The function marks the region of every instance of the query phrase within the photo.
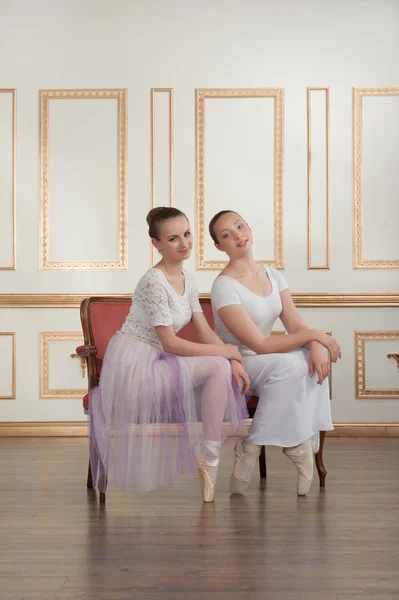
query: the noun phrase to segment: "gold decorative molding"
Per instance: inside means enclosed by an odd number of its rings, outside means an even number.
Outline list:
[[[173,176],[174,154],[174,112],[173,108],[174,98],[174,93],[172,88],[152,88],[151,91],[151,177],[151,200],[153,209],[156,205],[156,170],[155,147],[156,112],[155,107],[155,95],[158,93],[167,93],[169,96],[169,173],[170,177],[169,198],[169,205],[173,207]]]
[[[320,270],[325,269],[327,270],[331,268],[331,242],[330,219],[330,93],[328,87],[307,87],[307,128],[308,150],[308,223],[307,235],[308,255],[308,270]],[[326,264],[317,266],[312,264],[311,226],[312,216],[312,155],[311,132],[311,98],[312,92],[325,92],[326,112],[326,121],[325,125],[326,137],[326,231]]]
[[[40,398],[77,398],[82,399],[87,392],[87,387],[82,389],[49,389],[49,363],[50,359],[49,352],[49,343],[55,341],[59,342],[66,341],[76,341],[78,346],[79,343],[83,344],[83,334],[80,332],[40,332]]]
[[[292,294],[293,299],[297,307],[310,308],[355,308],[368,307],[372,308],[391,307],[399,307],[399,293],[395,292],[390,293],[316,293],[312,294],[306,293],[302,293]]]
[[[220,270],[226,266],[227,261],[208,261],[205,257],[205,241],[207,233],[207,226],[205,222],[206,189],[205,170],[205,150],[206,114],[205,105],[206,99],[224,99],[229,98],[233,99],[248,98],[272,98],[274,102],[274,217],[274,260],[258,260],[262,264],[267,264],[279,269],[284,269],[283,199],[284,140],[284,90],[280,88],[267,88],[265,89],[196,89],[196,205],[197,227],[197,270]]]
[[[71,358],[78,358],[80,362],[80,365],[83,379],[86,375],[87,367],[87,363],[85,358],[79,356],[75,353],[70,354]]]
[[[156,205],[156,160],[155,151],[156,121],[155,98],[156,94],[161,93],[167,93],[169,96],[169,179],[170,183],[169,188],[169,206],[173,206],[173,184],[174,162],[174,93],[172,88],[151,88],[151,205],[153,209]],[[156,250],[151,243],[151,263],[153,267],[157,263],[156,256],[157,258]]]
[[[16,332],[0,332],[0,336],[8,336],[12,337],[12,388],[11,395],[1,395],[0,400],[16,400]]]
[[[365,341],[370,340],[399,340],[399,331],[355,331],[355,366],[356,388],[356,399],[370,398],[373,399],[399,399],[399,388],[395,389],[391,388],[366,388],[366,376],[365,353]]]
[[[399,87],[374,87],[370,88],[362,87],[357,88],[353,88],[353,195],[354,217],[353,233],[354,245],[353,253],[354,255],[354,269],[399,269],[399,259],[387,260],[365,260],[363,257],[363,143],[362,120],[362,103],[363,97],[390,96],[399,96]]]
[[[0,89],[0,94],[12,94],[12,198],[11,196],[12,209],[12,265],[8,266],[0,266],[0,271],[5,270],[16,270],[16,149],[17,141],[16,137],[17,117],[17,89]]]
[[[302,308],[357,308],[368,307],[372,308],[399,307],[399,293],[394,292],[392,293],[316,293],[311,294],[307,293],[292,293],[292,295],[295,305]],[[125,292],[127,293],[83,294],[0,294],[0,308],[79,308],[83,299],[90,297],[101,297],[105,296],[120,297],[131,297],[134,292]],[[202,298],[210,299],[210,293],[201,293],[198,295]]]
[[[88,437],[88,426],[87,421],[65,422],[58,422],[50,421],[48,422],[0,422],[0,437]],[[388,437],[399,438],[399,423],[334,423],[334,430],[327,432],[327,437],[377,437],[386,438]]]
[[[79,308],[81,303],[85,298],[92,297],[101,297],[105,296],[120,297],[132,296],[132,292],[127,293],[101,294],[13,294],[0,294],[0,308],[36,308],[40,309],[47,308]]]
[[[399,371],[399,353],[389,353],[391,354],[387,354],[387,358],[394,358],[396,361],[398,369]]]
[[[40,270],[127,270],[127,264],[127,89],[105,89],[103,90],[40,90],[40,193],[41,197],[40,206]],[[49,255],[49,195],[48,191],[49,177],[49,102],[55,100],[117,100],[118,106],[118,239],[118,259],[114,261],[67,261],[59,262],[51,261]]]

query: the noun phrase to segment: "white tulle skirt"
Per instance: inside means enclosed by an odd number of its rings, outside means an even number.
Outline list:
[[[149,491],[161,486],[175,484],[182,474],[194,472],[197,467],[194,449],[202,442],[212,442],[214,448],[223,441],[226,436],[245,423],[247,416],[246,401],[239,388],[232,383],[230,362],[220,357],[184,357],[168,354],[159,347],[128,334],[118,332],[111,338],[104,358],[99,386],[92,390],[89,397],[90,439],[90,450],[93,479],[103,491],[107,481],[127,489],[133,488],[139,491]]]

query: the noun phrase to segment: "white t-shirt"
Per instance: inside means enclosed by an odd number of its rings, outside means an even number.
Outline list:
[[[135,335],[150,342],[160,344],[159,339],[154,328],[158,326],[166,326],[173,325],[175,334],[189,323],[194,312],[202,312],[198,297],[197,289],[194,278],[187,272],[183,270],[185,278],[185,289],[183,295],[179,295],[170,284],[162,270],[155,268],[150,268],[138,282],[132,301],[132,305],[128,315],[121,329],[123,333]]]
[[[271,293],[267,296],[261,296],[253,292],[237,280],[231,277],[222,275],[217,277],[212,285],[211,294],[211,300],[215,323],[215,331],[224,342],[238,346],[240,351],[243,356],[247,356],[256,354],[252,350],[243,345],[226,327],[218,314],[218,310],[224,307],[232,305],[242,305],[252,320],[262,332],[265,337],[269,337],[275,322],[281,313],[282,307],[280,292],[289,287],[283,275],[277,270],[269,266],[264,266],[272,286]]]

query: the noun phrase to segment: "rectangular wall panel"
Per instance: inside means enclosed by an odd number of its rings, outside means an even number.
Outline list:
[[[353,127],[354,211],[354,269],[399,269],[399,237],[398,233],[399,213],[399,203],[396,198],[399,187],[398,151],[399,123],[399,87],[383,87],[379,88],[353,88]]]
[[[208,224],[213,215],[223,209],[235,210],[248,222],[254,233],[254,252],[258,262],[284,269],[283,202],[283,151],[284,129],[284,91],[280,89],[197,89],[196,94],[196,184],[197,206],[197,269],[221,269],[227,264],[223,256],[214,246],[208,232]]]
[[[329,88],[307,88],[308,138],[308,269],[330,269],[330,228],[329,155]]]
[[[76,356],[75,349],[84,343],[82,332],[41,332],[40,337],[40,398],[82,398],[87,392],[87,378],[85,364],[86,361],[81,360]]]
[[[16,90],[0,89],[0,270],[16,270]]]
[[[169,88],[152,88],[151,93],[151,195],[152,208],[159,206],[173,206],[173,180],[174,158],[174,102],[173,89]],[[160,255],[151,244],[151,253],[152,265],[159,261]]]
[[[0,331],[0,400],[14,400],[16,397],[16,334],[13,332],[4,332]]]
[[[41,270],[123,270],[127,268],[127,138],[126,125],[127,121],[126,90],[41,90],[40,103],[41,224]]]
[[[356,381],[356,399],[366,398],[373,399],[399,399],[399,331],[355,331],[355,359]]]

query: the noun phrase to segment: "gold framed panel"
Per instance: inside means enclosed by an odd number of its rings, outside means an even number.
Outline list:
[[[308,270],[329,270],[331,267],[331,237],[330,214],[330,92],[328,87],[307,87],[307,130],[308,152],[308,189],[307,208],[308,212],[307,235],[307,244]],[[312,265],[312,259],[311,231],[312,213],[312,155],[311,132],[312,121],[311,118],[311,98],[312,92],[325,92],[326,124],[325,122],[326,132],[326,204],[326,265]]]
[[[16,332],[0,332],[0,336],[8,336],[12,337],[12,390],[11,395],[0,395],[0,400],[16,400]]]
[[[127,89],[77,90],[63,90],[40,90],[40,227],[40,270],[127,270],[128,266],[127,261]],[[94,100],[117,100],[118,106],[117,128],[118,136],[118,259],[109,261],[51,261],[49,254],[49,194],[48,189],[49,167],[49,102],[56,100]]]
[[[366,376],[365,353],[365,341],[370,340],[399,340],[399,330],[397,331],[355,331],[355,367],[356,389],[355,399],[399,399],[399,388],[366,388]]]
[[[362,110],[362,101],[364,97],[387,96],[399,96],[399,87],[353,87],[353,209],[354,213],[353,236],[353,269],[399,269],[399,259],[387,260],[364,260],[363,255],[363,151]]]
[[[383,294],[375,293],[354,293],[350,294],[340,293],[291,293],[296,307],[309,308],[360,308],[364,307],[371,308],[399,308],[399,293],[387,293]],[[121,297],[132,296],[133,291],[122,293],[86,294],[0,294],[0,308],[79,308],[82,301],[88,297],[99,297],[104,296]],[[206,299],[210,299],[210,293],[200,293],[199,296]]]
[[[173,197],[174,189],[173,185],[174,165],[174,93],[173,88],[151,88],[151,208],[156,207],[156,154],[155,150],[156,126],[156,110],[155,106],[156,102],[156,94],[161,93],[161,94],[165,93],[169,95],[169,179],[170,183],[169,188],[169,206],[173,207]],[[157,263],[156,256],[157,258],[156,250],[151,243],[151,263],[153,267]]]
[[[51,389],[49,386],[49,364],[50,360],[49,351],[49,343],[55,341],[61,342],[64,341],[74,341],[83,343],[83,336],[82,332],[40,332],[40,398],[44,399],[49,398],[77,398],[82,399],[87,392],[87,388],[77,389]]]
[[[17,141],[16,137],[17,119],[17,89],[0,89],[0,94],[11,94],[12,98],[12,150],[11,148],[12,156],[12,192],[11,196],[12,210],[12,264],[9,266],[0,266],[0,271],[4,270],[16,270],[16,151]]]
[[[274,102],[274,260],[257,260],[261,264],[267,264],[279,269],[284,269],[284,242],[283,219],[283,181],[284,159],[284,89],[279,88],[257,89],[195,89],[196,144],[196,209],[197,231],[197,270],[221,270],[227,265],[227,261],[210,261],[205,259],[205,237],[207,233],[207,228],[205,222],[206,188],[205,163],[206,99],[224,99],[229,98],[233,99],[248,98],[272,98]]]

